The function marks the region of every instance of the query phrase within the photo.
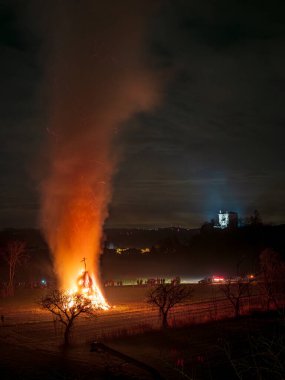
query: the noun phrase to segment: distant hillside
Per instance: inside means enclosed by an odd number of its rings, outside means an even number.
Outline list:
[[[160,241],[167,238],[174,237],[182,244],[188,241],[195,235],[199,234],[199,229],[190,229],[174,228],[170,228],[148,229],[149,230],[141,229],[106,229],[104,232],[104,238],[105,246],[113,245],[115,247],[139,248],[150,247],[156,244]],[[0,247],[5,245],[7,241],[14,240],[22,240],[26,242],[29,249],[32,250],[36,249],[42,252],[48,252],[48,247],[40,230],[34,229],[18,229],[8,228],[0,231]]]
[[[0,231],[0,249],[4,254],[5,247],[9,241],[19,240],[26,242],[26,250],[30,258],[28,264],[20,269],[17,274],[17,279],[35,278],[38,280],[43,277],[53,277],[52,266],[52,261],[48,246],[41,232],[36,229],[18,229],[8,228]],[[191,230],[171,228],[166,228],[162,229],[152,230],[128,229],[109,229],[105,230],[104,235],[105,245],[108,246],[110,244],[116,247],[125,247],[136,248],[151,247],[167,237],[175,237],[182,245],[191,238],[190,237],[200,232],[197,230]],[[5,280],[7,273],[6,263],[2,255],[0,258],[0,282]]]
[[[101,256],[101,272],[104,279],[111,279],[165,276],[196,276],[201,277],[216,273],[236,274],[238,268],[243,272],[256,271],[258,266],[258,258],[262,250],[269,247],[279,252],[285,258],[285,225],[273,226],[258,225],[244,227],[234,230],[204,229],[200,230],[190,230],[174,228],[168,228],[153,230],[125,229],[111,229],[105,231],[105,247],[104,252]],[[17,279],[36,278],[53,276],[51,258],[48,247],[39,231],[27,229],[23,230],[8,229],[0,231],[0,248],[3,253],[8,240],[22,240],[26,242],[27,252],[30,257],[29,263],[17,273]],[[0,268],[1,282],[7,274],[6,264],[2,254],[0,258],[1,264]],[[121,254],[116,253],[116,247],[125,248],[131,248]],[[151,252],[142,254],[139,248],[149,247]]]
[[[285,225],[275,226],[248,226],[233,230],[226,230],[214,229],[188,235],[183,235],[184,239],[179,239],[179,235],[169,233],[163,238],[158,240],[153,245],[149,254],[142,254],[137,250],[129,250],[121,254],[117,254],[115,250],[106,250],[102,258],[102,272],[105,278],[131,277],[148,276],[196,276],[201,277],[213,274],[219,274],[236,275],[237,272],[256,272],[258,269],[258,262],[260,253],[266,248],[270,248],[279,252],[285,258]]]
[[[195,235],[199,234],[199,229],[190,229],[176,228],[169,228],[149,229],[148,230],[142,229],[109,229],[105,230],[106,243],[104,244],[107,246],[113,245],[115,247],[113,248],[120,247],[139,248],[150,247],[156,244],[162,240],[170,237],[174,237],[183,244],[191,239]]]

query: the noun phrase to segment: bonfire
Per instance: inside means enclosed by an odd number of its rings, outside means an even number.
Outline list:
[[[86,300],[88,300],[91,307],[95,309],[108,310],[110,307],[106,301],[96,281],[95,276],[87,271],[86,264],[86,258],[83,258],[82,262],[84,262],[84,269],[80,271],[76,284],[74,288],[68,290],[67,294],[68,293],[70,297],[70,301],[68,305],[69,308],[73,306],[74,301],[73,298],[81,294]]]

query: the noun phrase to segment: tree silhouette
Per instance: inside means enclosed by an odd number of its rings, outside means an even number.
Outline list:
[[[71,295],[68,293],[57,289],[52,291],[41,299],[39,303],[42,307],[52,313],[64,326],[64,348],[70,346],[70,338],[72,329],[75,321],[81,314],[85,314],[91,316],[95,315],[96,310],[90,299],[81,294],[75,294]]]
[[[5,251],[5,258],[8,264],[9,273],[8,280],[7,291],[7,295],[11,295],[10,296],[14,295],[14,280],[17,267],[17,266],[21,265],[28,259],[28,255],[26,253],[26,243],[22,241],[10,241],[9,243],[8,241]]]
[[[251,282],[240,279],[236,282],[233,282],[230,280],[226,282],[226,283],[219,286],[221,291],[222,291],[233,307],[235,316],[237,318],[240,316],[241,300],[243,296],[249,296],[250,294],[250,283]]]
[[[156,306],[159,310],[160,315],[162,324],[162,328],[169,328],[168,319],[168,314],[171,309],[176,305],[183,302],[191,297],[193,293],[193,288],[188,286],[172,283],[174,284],[161,284],[153,288],[148,292],[146,301],[150,304]]]

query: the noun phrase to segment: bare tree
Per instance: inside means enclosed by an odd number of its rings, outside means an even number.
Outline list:
[[[260,258],[260,280],[259,285],[262,291],[263,295],[265,295],[267,304],[267,309],[270,309],[272,303],[277,310],[280,303],[278,301],[280,294],[284,300],[285,286],[285,264],[282,260],[280,254],[271,249],[266,249],[261,253]]]
[[[236,318],[240,316],[241,302],[242,297],[251,295],[250,294],[250,283],[248,279],[247,281],[240,279],[236,280],[238,281],[233,282],[232,280],[228,280],[226,283],[219,286],[220,290],[222,291],[233,307],[235,316]]]
[[[17,266],[21,265],[26,261],[28,257],[26,253],[26,243],[22,241],[9,241],[6,247],[6,253],[5,257],[8,264],[9,273],[7,289],[7,294],[11,296],[12,295],[14,295],[14,282]]]
[[[168,319],[168,314],[171,309],[176,305],[183,302],[191,297],[193,293],[193,288],[188,286],[172,283],[174,284],[161,284],[153,288],[148,292],[146,302],[157,307],[159,311],[162,323],[162,328],[169,328]]]
[[[52,313],[59,321],[64,327],[64,347],[68,347],[70,344],[70,338],[72,329],[75,321],[81,314],[85,314],[90,316],[95,315],[95,310],[91,300],[87,298],[81,294],[77,294],[71,295],[66,292],[58,290],[53,290],[39,301],[39,304],[45,309]]]

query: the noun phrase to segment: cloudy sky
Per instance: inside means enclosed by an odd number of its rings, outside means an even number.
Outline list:
[[[243,217],[258,208],[265,222],[284,223],[285,200],[284,152],[285,96],[285,3],[281,0],[263,1],[203,0],[196,2],[188,0],[159,1],[154,14],[149,21],[148,40],[149,60],[159,75],[165,79],[161,89],[161,101],[152,111],[138,114],[121,130],[114,147],[123,152],[114,178],[113,195],[107,225],[121,227],[144,227],[179,225],[194,227],[211,218],[221,209],[235,210]],[[29,7],[28,1],[0,0],[0,174],[0,227],[37,227],[39,211],[40,164],[44,159],[43,149],[47,136],[47,109],[45,93],[45,56],[42,52],[42,37],[39,25],[34,22],[38,17],[36,8]]]

